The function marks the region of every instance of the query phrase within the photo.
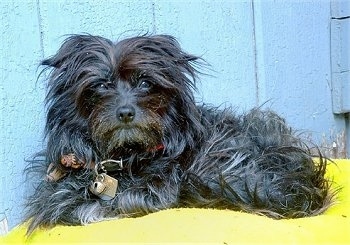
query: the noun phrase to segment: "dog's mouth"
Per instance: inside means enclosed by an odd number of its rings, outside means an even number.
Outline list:
[[[117,111],[117,115],[111,112],[115,111],[107,106],[102,109],[104,110],[95,110],[91,117],[90,124],[90,133],[93,144],[95,145],[99,153],[104,157],[112,157],[119,154],[117,153],[131,152],[139,154],[145,153],[163,143],[163,120],[158,114],[150,110],[142,109],[138,108],[134,111],[130,111],[130,107],[120,107]]]
[[[162,145],[162,132],[157,124],[142,125],[132,124],[128,124],[122,125],[118,124],[113,127],[106,128],[102,125],[97,127],[92,133],[93,139],[102,155],[108,156],[112,156],[129,153],[143,153],[148,152],[152,149],[156,149],[160,145]]]

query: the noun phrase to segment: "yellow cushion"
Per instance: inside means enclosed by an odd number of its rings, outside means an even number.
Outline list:
[[[127,218],[118,220],[106,221],[85,226],[57,226],[48,230],[37,230],[29,239],[25,239],[26,224],[21,225],[15,228],[6,236],[0,239],[0,243],[11,244],[48,244],[55,243],[59,244],[78,243],[84,244],[127,243],[147,243],[155,244],[176,243],[227,244],[250,244],[254,243],[265,244],[350,244],[350,160],[336,160],[336,164],[329,165],[328,175],[332,177],[337,184],[343,187],[337,198],[337,203],[323,214],[315,217],[285,220],[276,220],[256,215],[226,210],[200,209],[193,209],[189,208],[165,210],[139,218]]]

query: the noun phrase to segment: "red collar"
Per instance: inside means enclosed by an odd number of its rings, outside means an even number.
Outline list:
[[[155,151],[164,150],[165,146],[162,144],[160,144],[158,145],[153,148],[149,149],[150,152]]]

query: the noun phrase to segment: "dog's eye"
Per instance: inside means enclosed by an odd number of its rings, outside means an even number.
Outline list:
[[[145,79],[141,79],[139,82],[138,87],[139,88],[144,91],[147,91],[152,88],[153,84],[149,81]]]
[[[105,83],[101,83],[99,86],[100,88],[105,89],[109,89],[114,87],[114,83],[110,82],[103,82]]]

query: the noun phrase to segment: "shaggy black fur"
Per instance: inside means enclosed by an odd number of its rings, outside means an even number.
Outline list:
[[[28,198],[26,218],[30,220],[29,233],[38,227],[58,224],[85,224],[115,217],[138,216],[168,208],[181,207],[204,207],[227,208],[262,214],[276,218],[294,218],[319,214],[328,206],[331,194],[328,183],[324,176],[327,163],[321,155],[315,163],[312,155],[299,138],[295,136],[282,118],[268,110],[253,109],[245,114],[237,116],[229,108],[221,110],[203,105],[196,105],[192,94],[195,84],[197,69],[202,62],[198,57],[183,52],[175,38],[166,35],[138,36],[114,43],[102,37],[87,35],[73,35],[66,39],[56,55],[41,62],[50,72],[46,102],[48,107],[46,128],[47,148],[27,169],[37,174],[38,183],[34,194]],[[89,187],[94,178],[93,171],[89,166],[107,159],[124,160],[123,170],[107,171],[109,175],[119,180],[117,195],[111,200],[103,200],[90,192]],[[50,162],[59,168],[61,156],[74,153],[77,159],[87,165],[79,169],[65,169],[66,175],[56,181],[49,181],[44,179]]]

